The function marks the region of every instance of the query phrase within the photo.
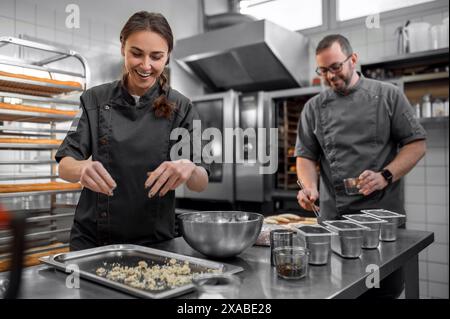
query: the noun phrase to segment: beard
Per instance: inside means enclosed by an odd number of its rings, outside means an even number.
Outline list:
[[[347,73],[335,74],[333,74],[333,76],[330,80],[327,76],[327,78],[325,78],[325,84],[331,88],[336,92],[339,93],[344,94],[348,92],[354,71],[354,68],[350,68]]]

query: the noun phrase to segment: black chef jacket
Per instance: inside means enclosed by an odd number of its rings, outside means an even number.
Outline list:
[[[417,140],[421,140],[426,138],[425,130],[413,116],[413,109],[405,96],[398,88],[391,84],[366,78],[359,73],[360,79],[350,91],[348,95],[342,95],[329,88],[306,102],[299,121],[296,148],[296,156],[307,158],[320,163],[320,215],[322,219],[334,219],[345,213],[355,212],[367,208],[381,208],[404,213],[403,193],[400,181],[396,181],[382,190],[378,190],[367,196],[359,195],[346,195],[343,180],[344,178],[358,177],[364,170],[380,171],[394,159],[398,152],[398,148]]]
[[[71,251],[118,243],[129,243],[145,245],[173,238],[175,234],[174,191],[170,191],[163,197],[156,196],[148,198],[149,189],[143,188],[147,177],[147,172],[155,170],[162,162],[170,160],[170,148],[176,141],[170,141],[170,133],[174,128],[181,127],[186,128],[192,134],[192,121],[199,118],[198,114],[189,99],[173,89],[169,90],[168,99],[176,104],[176,109],[170,118],[156,117],[152,108],[153,102],[162,92],[158,82],[142,96],[137,105],[135,100],[128,92],[120,80],[89,89],[82,94],[80,111],[57,153],[55,157],[58,162],[67,155],[78,160],[85,160],[92,156],[92,161],[100,161],[118,185],[112,197],[94,192],[86,188],[82,190],[70,236]]]

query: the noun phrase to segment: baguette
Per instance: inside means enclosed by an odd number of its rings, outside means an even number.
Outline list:
[[[36,191],[57,190],[77,190],[82,188],[81,184],[77,183],[55,182],[51,182],[47,183],[27,184],[0,184],[0,193],[28,192]]]
[[[21,74],[7,73],[9,72],[0,71],[0,76],[30,80],[48,83],[54,84],[61,85],[69,86],[77,88],[82,88],[82,87],[81,83],[73,81],[67,81],[55,80],[51,79],[32,76],[25,75]]]
[[[30,106],[22,105],[18,105],[6,103],[1,103],[0,101],[0,109],[5,109],[22,111],[35,112],[42,113],[55,114],[71,116],[75,116],[77,113],[77,111],[68,111],[62,110],[52,109],[41,107]]]
[[[293,221],[298,221],[302,220],[302,217],[299,216],[294,214],[284,213],[286,214],[281,214],[277,216],[281,217],[286,218]]]

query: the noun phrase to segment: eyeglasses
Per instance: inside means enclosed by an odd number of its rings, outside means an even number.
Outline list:
[[[327,73],[328,72],[335,74],[341,71],[343,71],[342,70],[344,63],[348,61],[352,55],[350,55],[342,62],[333,64],[327,68],[328,67],[317,67],[315,71],[319,76],[325,76]]]

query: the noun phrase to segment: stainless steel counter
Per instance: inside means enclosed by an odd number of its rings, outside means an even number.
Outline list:
[[[394,242],[382,242],[377,250],[364,250],[362,256],[357,259],[344,259],[333,253],[330,262],[324,266],[309,266],[309,277],[299,280],[289,281],[278,278],[274,269],[270,265],[270,247],[253,246],[237,257],[225,262],[243,267],[245,271],[237,275],[243,279],[239,298],[261,299],[268,298],[293,298],[297,299],[312,298],[355,298],[367,290],[365,282],[367,276],[366,267],[371,264],[379,265],[381,280],[399,267],[404,267],[406,275],[406,298],[419,298],[418,254],[434,241],[434,234],[429,232],[399,229],[398,241]],[[79,289],[66,287],[67,274],[53,269],[43,265],[27,268],[23,274],[21,292],[21,298],[132,298],[127,294],[81,279]],[[201,254],[191,249],[182,237],[159,244],[152,247],[192,256],[204,258]],[[196,298],[196,293],[190,293],[179,298]],[[6,274],[0,274],[0,279],[4,278]]]

